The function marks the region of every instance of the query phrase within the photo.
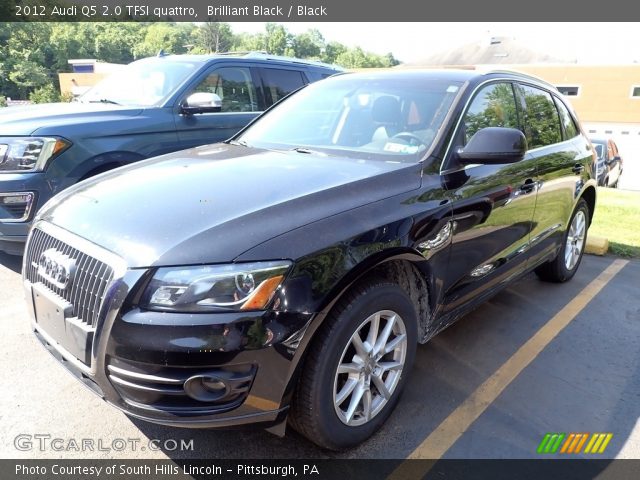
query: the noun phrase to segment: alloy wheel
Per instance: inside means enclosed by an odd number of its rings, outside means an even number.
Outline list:
[[[584,245],[586,230],[586,218],[584,213],[582,210],[578,210],[572,221],[566,240],[565,253],[565,267],[570,271],[575,267],[581,256]]]
[[[407,355],[407,336],[404,321],[397,313],[389,310],[381,310],[368,317],[354,332],[342,353],[335,375],[333,391],[334,408],[340,420],[348,426],[358,426],[367,423],[381,411],[392,397],[399,383]]]

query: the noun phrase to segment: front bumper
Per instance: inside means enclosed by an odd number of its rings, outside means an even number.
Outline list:
[[[35,172],[33,173],[0,173],[0,196],[16,194],[28,194],[33,196],[32,200],[25,207],[23,211],[17,213],[0,208],[0,250],[13,254],[22,254],[34,215],[47,200],[61,189],[57,182],[49,180],[45,172]]]
[[[93,345],[83,339],[79,344],[87,344],[97,355],[87,364],[47,331],[33,314],[33,327],[37,338],[58,361],[77,378],[106,401],[131,416],[150,422],[173,426],[208,428],[260,423],[264,428],[282,422],[286,417],[288,406],[286,391],[294,370],[292,362],[297,344],[286,342],[309,323],[310,315],[289,313],[253,312],[246,314],[225,314],[199,315],[198,324],[182,325],[166,322],[171,314],[133,310],[124,315],[117,314],[112,323],[100,324],[93,334]],[[202,378],[221,380],[225,386],[212,392],[202,391]],[[32,298],[31,285],[26,281],[27,299]],[[35,311],[31,302],[30,311]]]
[[[106,401],[133,417],[163,425],[190,427],[226,427],[258,423],[265,428],[281,423],[285,419],[298,360],[297,349],[302,335],[313,317],[311,313],[261,311],[202,314],[181,314],[140,310],[135,304],[135,294],[147,278],[145,269],[128,269],[122,264],[115,266],[113,279],[105,289],[102,303],[96,310],[95,322],[83,323],[72,315],[74,309],[60,296],[61,292],[47,287],[46,280],[40,281],[33,260],[35,246],[27,245],[24,285],[33,328],[38,339],[70,372]],[[56,238],[98,258],[102,255],[85,242],[66,240],[72,236],[49,226],[46,230]],[[102,258],[112,266],[117,259],[108,259],[106,253]],[[81,277],[82,264],[78,263],[77,275]],[[42,243],[40,238],[30,243]],[[56,303],[67,306],[58,308]]]

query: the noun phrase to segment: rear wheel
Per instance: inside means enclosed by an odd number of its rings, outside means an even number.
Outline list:
[[[570,280],[575,274],[580,264],[583,255],[587,237],[589,213],[589,208],[585,200],[581,199],[578,203],[572,217],[568,228],[565,234],[563,243],[555,259],[538,267],[535,271],[539,278],[546,281],[559,282],[564,282]]]
[[[398,285],[382,280],[372,280],[357,287],[339,303],[316,336],[310,348],[292,406],[291,417],[293,427],[313,442],[324,448],[338,450],[358,445],[378,430],[394,409],[413,363],[416,347],[416,314],[413,304],[405,292]]]

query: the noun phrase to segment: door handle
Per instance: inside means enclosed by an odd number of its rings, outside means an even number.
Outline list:
[[[536,187],[537,183],[531,179],[527,179],[519,188],[520,191],[525,194],[531,193]]]
[[[572,171],[573,173],[578,174],[582,173],[584,169],[584,165],[580,164],[581,163],[577,163],[573,166]]]

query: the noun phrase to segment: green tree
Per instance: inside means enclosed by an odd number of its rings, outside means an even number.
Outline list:
[[[293,37],[291,42],[294,53],[295,56],[299,58],[319,58],[325,48],[325,40],[321,33],[316,29],[310,29],[308,31]]]
[[[190,53],[207,53],[226,52],[231,50],[234,44],[234,36],[230,24],[223,22],[206,22],[192,32],[192,39],[193,47]]]
[[[332,64],[336,62],[337,58],[339,56],[347,51],[347,47],[339,42],[328,42],[325,47],[324,52],[321,57],[321,61]]]
[[[232,49],[234,51],[266,51],[266,39],[264,34],[251,34],[243,33],[235,36]]]
[[[135,47],[144,43],[147,30],[146,25],[133,22],[108,22],[104,23],[97,23],[91,24],[95,32],[93,42],[95,55],[88,57],[97,59],[105,62],[127,64],[137,58],[135,54]]]
[[[281,25],[273,23],[268,23],[265,25],[266,33],[266,49],[267,53],[278,55],[285,55],[291,43],[292,37],[290,33]]]
[[[49,83],[34,90],[29,96],[29,100],[33,103],[39,104],[40,103],[49,103],[60,102],[61,97],[60,96],[59,90],[50,83]]]
[[[157,23],[147,26],[142,43],[134,46],[133,51],[135,58],[142,58],[156,55],[161,50],[167,53],[175,54],[186,53],[194,26],[190,24],[160,23]]]

